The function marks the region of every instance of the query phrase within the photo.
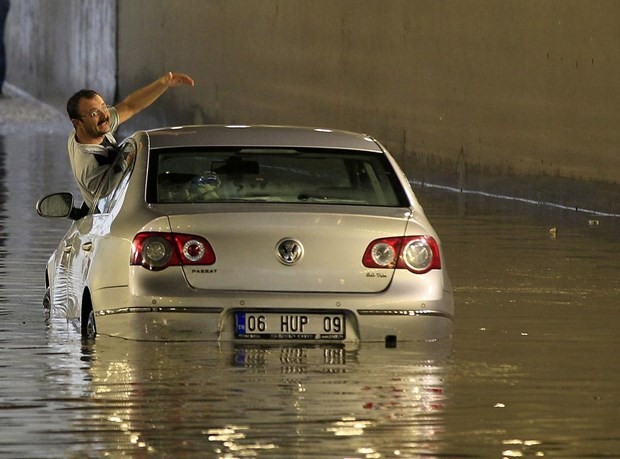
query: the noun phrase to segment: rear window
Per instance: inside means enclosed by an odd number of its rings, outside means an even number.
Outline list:
[[[407,206],[406,196],[387,158],[383,155],[353,151],[330,150],[246,149],[206,149],[184,148],[178,149],[158,150],[151,152],[147,200],[152,203],[235,202],[250,202],[342,204],[376,206]]]

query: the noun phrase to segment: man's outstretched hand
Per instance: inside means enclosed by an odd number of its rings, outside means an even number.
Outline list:
[[[194,80],[188,75],[181,73],[169,72],[161,78],[164,82],[167,87],[175,87],[186,84],[184,85],[194,86]]]

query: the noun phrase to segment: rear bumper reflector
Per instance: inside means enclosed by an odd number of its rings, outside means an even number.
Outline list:
[[[450,314],[441,311],[431,310],[398,310],[388,309],[384,310],[380,309],[363,309],[357,311],[359,315],[380,315],[403,316],[424,316],[443,317],[452,320],[453,316]]]
[[[116,314],[137,313],[201,313],[199,314],[209,313],[213,314],[222,312],[225,308],[217,307],[180,307],[172,306],[168,307],[156,306],[147,306],[143,307],[133,307],[114,309],[103,310],[96,312],[96,316],[103,316]]]

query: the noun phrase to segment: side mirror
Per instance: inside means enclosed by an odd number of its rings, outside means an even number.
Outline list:
[[[74,199],[72,194],[68,192],[64,192],[60,193],[55,193],[44,197],[39,200],[36,205],[37,213],[41,216],[47,218],[67,218],[70,216],[73,206]]]

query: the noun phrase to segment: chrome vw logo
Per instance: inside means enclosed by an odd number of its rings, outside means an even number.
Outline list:
[[[301,243],[297,240],[286,238],[278,242],[276,246],[276,251],[278,259],[281,263],[287,265],[292,265],[300,261],[303,255],[303,247]]]

